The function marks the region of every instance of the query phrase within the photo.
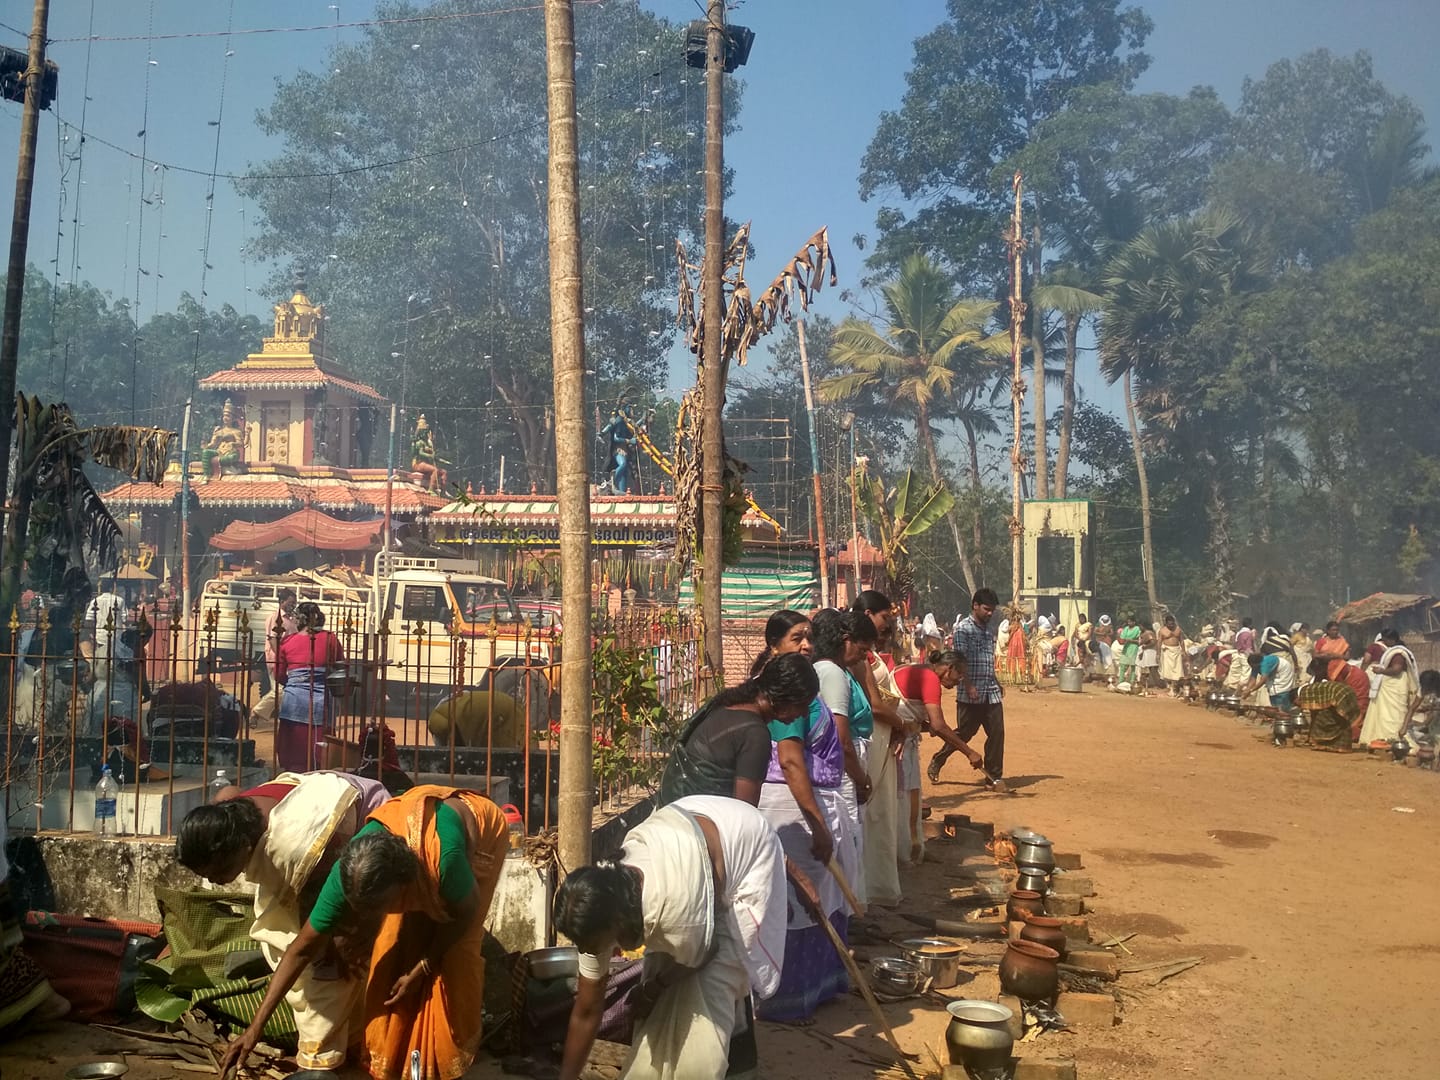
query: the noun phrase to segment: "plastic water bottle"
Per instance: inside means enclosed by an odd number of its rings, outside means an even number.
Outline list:
[[[225,769],[217,770],[214,778],[209,782],[207,801],[214,802],[216,797],[220,791],[230,785]]]
[[[509,831],[510,846],[506,857],[517,858],[522,856],[524,852],[525,833],[522,815],[517,807],[512,804],[506,804],[500,808],[506,819]]]
[[[112,775],[109,765],[102,768],[102,776],[95,789],[94,820],[94,830],[97,835],[117,835],[117,801],[119,787]]]

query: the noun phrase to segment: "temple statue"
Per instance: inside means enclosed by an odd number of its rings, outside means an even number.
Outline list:
[[[433,434],[426,418],[423,414],[418,417],[412,441],[412,457],[411,470],[420,475],[427,490],[443,491],[448,481],[448,475],[444,466],[450,463],[436,456]]]
[[[243,416],[238,415],[232,401],[227,398],[223,404],[221,423],[214,428],[210,437],[201,449],[202,470],[205,476],[222,475],[226,466],[238,467],[242,463],[246,438]]]
[[[629,417],[627,407],[621,403],[614,410],[608,423],[596,436],[607,444],[607,459],[603,469],[604,475],[600,486],[602,491],[608,491],[613,494],[627,494],[631,488],[633,473],[633,460],[638,441],[638,432],[635,424]]]

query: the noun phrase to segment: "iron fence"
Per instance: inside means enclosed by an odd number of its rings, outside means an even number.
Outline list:
[[[301,702],[298,721],[284,683],[298,681],[265,631],[271,611],[214,605],[192,614],[141,607],[96,626],[77,619],[54,621],[43,610],[27,621],[12,613],[7,644],[0,644],[7,819],[20,828],[88,831],[93,828],[94,787],[107,763],[119,784],[118,832],[168,835],[218,780],[249,788],[276,774],[280,725],[301,724],[300,759],[286,762],[292,770],[341,769],[377,778],[393,787],[425,782],[471,787],[520,809],[528,831],[554,825],[559,769],[555,735],[567,629],[527,619],[478,626],[454,621],[442,635],[426,633],[435,621],[424,617],[367,627],[364,607],[327,612],[341,659],[326,665],[322,691],[291,696]],[[593,685],[597,798],[604,804],[655,782],[671,736],[701,698],[698,632],[685,612],[639,606],[596,617],[590,631],[598,660]]]

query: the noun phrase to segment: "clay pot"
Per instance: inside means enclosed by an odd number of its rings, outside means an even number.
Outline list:
[[[1058,971],[1059,953],[1054,949],[1025,940],[1011,941],[999,965],[1001,990],[1025,1001],[1050,1001],[1057,995],[1059,986]]]
[[[1027,914],[1044,915],[1043,899],[1040,893],[1030,890],[1015,890],[1010,893],[1006,908],[1008,920],[1017,921],[1024,921]]]
[[[1014,1014],[1008,1007],[993,1002],[976,1000],[956,1000],[946,1005],[951,1019],[945,1035],[951,1064],[962,1064],[976,1072],[1007,1067],[1014,1042],[1009,1027]]]
[[[1019,935],[1020,939],[1048,947],[1056,951],[1060,961],[1064,961],[1068,954],[1068,940],[1061,922],[1057,918],[1041,915],[1027,915]]]

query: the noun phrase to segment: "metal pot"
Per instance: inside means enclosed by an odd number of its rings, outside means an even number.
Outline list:
[[[919,966],[909,960],[885,957],[876,959],[871,965],[871,980],[874,988],[888,995],[901,997],[913,994],[919,989],[925,977]]]
[[[1015,858],[1017,866],[1026,866],[1039,867],[1048,872],[1054,869],[1054,856],[1051,842],[1043,836],[1033,835],[1022,838],[1016,838],[1017,850]]]
[[[951,1017],[946,1033],[946,1043],[951,1064],[962,1064],[973,1070],[1004,1067],[1008,1065],[1013,1045],[1013,1038],[1009,1026],[1014,1017],[1013,1011],[1004,1005],[982,1000],[958,1000],[948,1003],[947,1010]]]
[[[1286,719],[1276,719],[1272,725],[1272,740],[1276,746],[1283,746],[1295,735],[1295,726],[1292,720]]]
[[[1026,865],[1018,866],[1019,875],[1015,886],[1017,890],[1038,892],[1043,895],[1049,889],[1049,872],[1042,867]]]
[[[960,958],[965,949],[965,945],[952,939],[942,938],[917,938],[899,942],[904,959],[915,965],[923,976],[932,980],[932,989],[947,989],[955,986],[959,980]]]
[[[571,947],[557,947],[534,950],[528,953],[527,958],[530,977],[541,981],[564,978],[576,978],[578,974],[578,949]]]
[[[1074,693],[1082,693],[1083,689],[1085,673],[1083,668],[1066,666],[1058,669],[1057,674],[1058,688],[1061,692]]]

